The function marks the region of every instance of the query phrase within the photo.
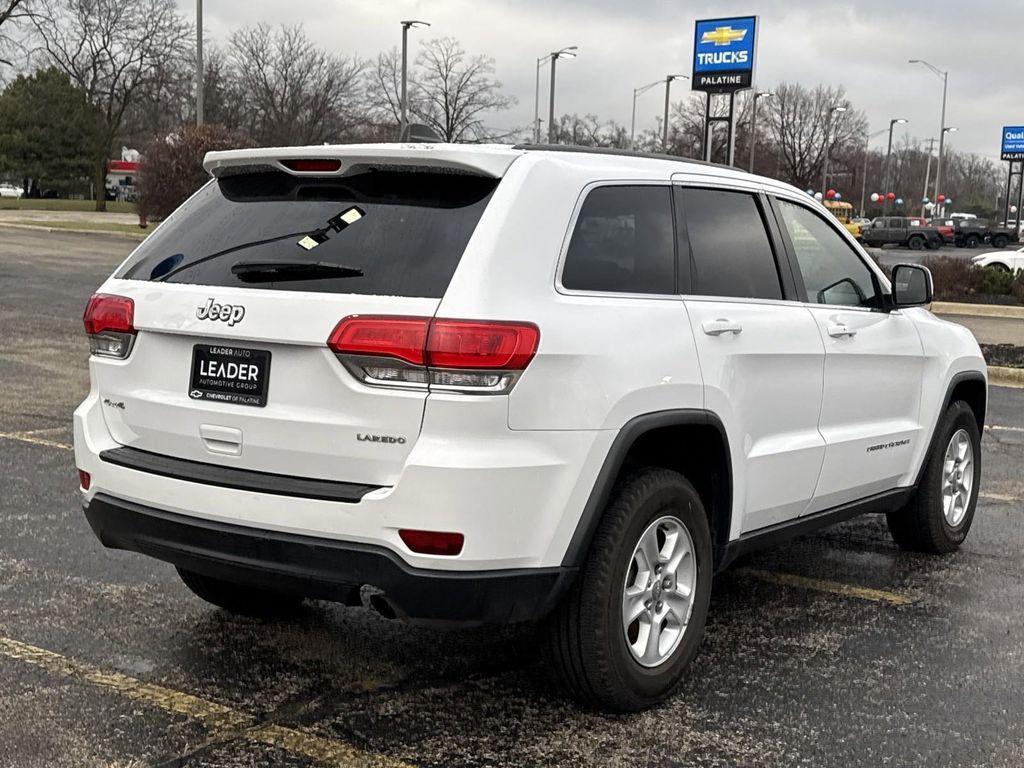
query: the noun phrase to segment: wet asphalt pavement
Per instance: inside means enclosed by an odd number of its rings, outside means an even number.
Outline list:
[[[0,765],[24,768],[373,765],[858,766],[1020,766],[1024,759],[1024,390],[992,389],[981,497],[973,530],[961,552],[944,558],[905,554],[894,548],[881,517],[866,517],[748,558],[716,580],[706,639],[680,695],[642,715],[611,717],[581,710],[563,697],[540,660],[531,628],[444,631],[406,627],[362,610],[312,602],[288,620],[268,621],[232,617],[192,597],[167,564],[100,547],[80,512],[72,453],[70,414],[87,390],[86,343],[79,321],[86,299],[132,245],[111,237],[0,230],[0,382],[0,625]]]

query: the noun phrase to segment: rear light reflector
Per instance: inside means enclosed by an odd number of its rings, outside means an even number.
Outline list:
[[[341,169],[341,161],[337,159],[286,159],[281,161],[282,165],[291,170],[296,172],[307,173],[334,173]]]
[[[431,323],[427,343],[427,358],[429,367],[457,369],[500,369],[508,371],[520,371],[526,368],[536,351],[539,340],[539,330],[534,324],[495,322],[483,322],[437,319]]]
[[[460,533],[427,531],[406,529],[402,529],[398,532],[402,540],[411,551],[421,554],[449,556],[456,556],[462,551],[464,540],[464,535]]]
[[[328,345],[335,353],[394,358],[416,365],[425,364],[424,350],[426,343],[429,319],[416,317],[352,316],[340,322],[335,328],[328,341]]]
[[[375,386],[395,386],[411,388],[426,388],[482,394],[502,394],[510,391],[537,351],[540,335],[537,325],[526,323],[387,316],[351,316],[339,322],[326,342],[352,374],[365,383]]]
[[[87,472],[83,470],[79,469],[78,473],[80,484],[81,489],[87,491],[89,490],[91,483],[91,475]]]
[[[94,294],[89,300],[83,316],[83,323],[90,342],[90,352],[95,355],[123,359],[130,353],[136,332],[134,325],[134,302],[130,298],[107,294]]]

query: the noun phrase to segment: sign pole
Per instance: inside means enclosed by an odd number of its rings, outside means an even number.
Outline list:
[[[1003,217],[1004,221],[1008,219],[1012,179],[1014,174],[1013,172],[1014,162],[1010,161],[1008,164],[1008,171],[1005,195],[1004,194]],[[1018,205],[1018,212],[1020,209]]]
[[[736,136],[735,125],[735,100],[736,92],[734,91],[729,94],[728,142],[727,165],[731,166],[735,166],[735,140]]]
[[[711,110],[711,105],[713,94],[709,92],[706,95],[704,127],[704,136],[703,147],[704,159],[707,163],[711,161],[711,145],[712,133]]]
[[[1018,163],[1018,188],[1017,211],[1014,215],[1017,223],[1015,225],[1019,233],[1019,224],[1022,206],[1024,202],[1024,161]],[[1008,222],[1009,218],[1008,209],[1004,216],[1004,222]]]

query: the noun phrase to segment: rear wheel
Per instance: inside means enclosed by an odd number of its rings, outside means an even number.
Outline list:
[[[260,588],[219,579],[178,567],[177,571],[182,581],[195,595],[212,604],[236,614],[267,617],[284,614],[294,611],[302,601],[301,597],[274,592]]]
[[[896,543],[903,549],[937,554],[955,551],[966,538],[973,520],[980,481],[980,436],[973,411],[964,401],[952,403],[940,421],[934,445],[925,467],[921,482],[910,502],[903,509],[887,514],[888,527]]]
[[[910,237],[907,242],[908,247],[912,250],[920,250],[924,247],[925,243],[925,238],[919,235],[915,235]]]
[[[650,706],[670,695],[679,684],[703,637],[712,580],[711,536],[703,505],[692,485],[681,474],[663,469],[644,469],[620,481],[603,516],[585,564],[569,594],[548,620],[549,658],[566,688],[583,703],[616,712],[636,711]]]
[[[964,242],[966,248],[977,248],[980,243],[980,237],[975,234],[971,234],[966,237]]]
[[[1008,237],[1004,235],[997,235],[992,238],[992,245],[994,248],[1001,249],[1007,246],[1008,241]]]

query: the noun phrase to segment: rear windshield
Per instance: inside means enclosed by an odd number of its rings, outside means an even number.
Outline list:
[[[370,170],[338,178],[301,178],[274,171],[231,176],[209,183],[141,244],[118,278],[215,286],[439,298],[444,294],[465,248],[497,184],[497,179],[446,173]]]

